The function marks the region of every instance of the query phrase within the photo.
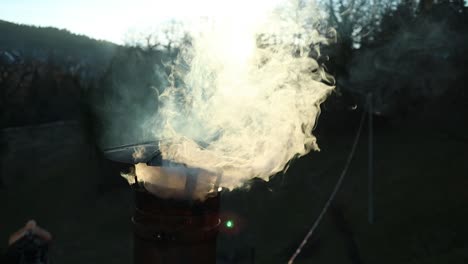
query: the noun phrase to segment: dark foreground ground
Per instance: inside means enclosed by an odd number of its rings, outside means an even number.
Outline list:
[[[407,116],[391,119],[377,119],[375,125],[375,168],[376,186],[375,199],[376,221],[373,225],[367,223],[367,134],[365,129],[352,164],[337,198],[298,259],[296,263],[416,263],[420,264],[439,263],[468,263],[468,191],[468,127],[464,103],[451,107],[448,101],[443,108],[439,102],[433,102]],[[131,236],[132,192],[118,174],[120,166],[102,161],[90,147],[79,122],[67,122],[38,126],[2,130],[4,141],[1,174],[4,186],[0,191],[0,247],[6,246],[7,236],[31,217],[54,234],[52,254],[55,263],[131,263]],[[324,113],[318,126],[317,135],[322,151],[313,153],[294,162],[286,175],[274,177],[269,183],[254,183],[250,190],[238,190],[222,195],[222,210],[234,213],[246,223],[237,236],[220,235],[218,246],[220,263],[248,263],[251,254],[255,253],[255,263],[285,263],[312,224],[329,195],[343,167],[351,146],[360,114],[356,112]]]

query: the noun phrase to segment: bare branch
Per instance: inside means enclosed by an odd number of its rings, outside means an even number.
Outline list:
[[[333,0],[329,0],[329,4],[328,9],[329,7],[330,16],[333,20],[333,21],[337,26],[339,23],[339,21],[336,15],[335,10],[333,6],[334,6]]]

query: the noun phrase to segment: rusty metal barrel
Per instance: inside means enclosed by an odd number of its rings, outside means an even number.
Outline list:
[[[133,238],[134,264],[175,264],[200,263],[207,264],[216,263],[216,242],[220,224],[218,187],[220,178],[218,174],[195,168],[189,168],[184,165],[162,160],[157,143],[153,142],[139,144],[119,146],[105,149],[104,154],[108,159],[134,166],[134,172],[124,176],[130,183],[135,195],[135,209],[132,219],[134,239]]]
[[[134,256],[134,264],[157,264],[200,263],[209,264],[216,263],[216,245],[218,230],[220,223],[218,211],[219,209],[219,195],[210,197],[203,201],[167,199],[164,199],[156,196],[146,190],[142,185],[134,184],[133,188],[135,195],[135,208],[134,215],[132,219],[134,235],[134,242],[133,246]]]

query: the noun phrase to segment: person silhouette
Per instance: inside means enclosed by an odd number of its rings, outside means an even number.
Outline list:
[[[8,240],[8,247],[3,258],[5,259],[0,263],[11,264],[49,264],[48,251],[49,244],[52,240],[52,235],[46,230],[37,225],[36,220],[29,220],[24,226],[12,234]]]

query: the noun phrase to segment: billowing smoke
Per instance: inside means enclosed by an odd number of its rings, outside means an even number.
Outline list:
[[[304,1],[290,1],[275,8],[244,17],[242,13],[231,16],[208,18],[197,23],[191,22],[187,32],[190,37],[189,44],[182,47],[177,60],[172,67],[172,74],[168,77],[169,85],[159,96],[160,107],[157,115],[149,127],[157,138],[163,159],[216,173],[221,175],[221,186],[231,188],[239,186],[250,178],[259,177],[265,180],[270,176],[285,169],[290,159],[307,154],[310,150],[318,150],[316,139],[312,134],[320,109],[320,105],[333,88],[333,81],[316,59],[320,54],[319,46],[328,42],[319,29],[320,25],[319,12],[312,3]]]

